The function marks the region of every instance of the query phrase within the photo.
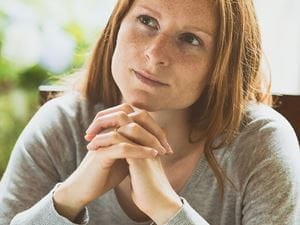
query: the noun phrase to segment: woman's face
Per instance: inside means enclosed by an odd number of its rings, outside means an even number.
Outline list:
[[[209,80],[209,76],[208,71],[213,57],[215,44],[214,35],[216,31],[216,16],[214,7],[212,1],[208,0],[136,0],[122,22],[118,34],[116,47],[112,59],[112,71],[113,77],[121,92],[123,97],[123,101],[133,105],[133,106],[151,111],[179,109],[183,109],[189,107],[198,99]]]

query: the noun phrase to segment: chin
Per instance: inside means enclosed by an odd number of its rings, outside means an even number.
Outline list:
[[[153,105],[146,102],[138,101],[135,101],[131,102],[127,102],[134,107],[135,107],[139,109],[145,110],[149,112],[154,112],[159,110],[160,109],[156,106],[153,106]]]
[[[157,103],[157,101],[153,101],[140,98],[141,99],[133,98],[131,99],[125,99],[125,102],[131,105],[136,108],[143,110],[145,110],[149,112],[153,112],[161,110],[160,106]]]

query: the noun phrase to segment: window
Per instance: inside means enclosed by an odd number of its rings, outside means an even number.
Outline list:
[[[272,89],[273,93],[288,94],[300,94],[300,12],[300,0],[255,0],[256,8],[262,32],[263,42],[263,46],[266,57],[269,64],[272,80],[273,89]]]

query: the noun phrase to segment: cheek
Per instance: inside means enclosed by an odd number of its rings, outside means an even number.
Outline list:
[[[133,24],[129,22],[125,21],[121,25],[120,29],[118,33],[117,44],[118,42],[119,46],[126,50],[126,52],[131,50],[132,48],[136,48],[143,45],[146,37],[144,36],[146,35]]]
[[[206,82],[203,80],[196,79],[198,80],[189,79],[191,80],[187,80],[184,82],[182,81],[180,85],[180,88],[177,88],[177,92],[179,96],[181,95],[186,97],[187,98],[193,98],[191,99],[197,98],[200,96],[202,91],[206,85]]]
[[[179,102],[181,98],[181,103],[186,107],[188,107],[195,103],[200,97],[203,92],[204,88],[205,90],[205,85],[196,85],[194,84],[186,88],[180,93],[178,93],[178,96],[182,95],[182,98],[178,97],[177,100]]]
[[[177,71],[181,72],[176,74],[178,74],[174,90],[175,90],[175,95],[173,96],[179,100],[180,99],[181,99],[187,103],[190,104],[194,103],[201,95],[203,91],[206,87],[208,84],[209,80],[209,76],[208,71],[206,68],[205,64],[192,64],[186,63],[188,64],[180,64],[180,65],[179,69],[177,66]]]
[[[117,41],[112,60],[112,71],[115,71],[115,69],[120,67],[121,66],[127,66],[127,67],[134,63],[138,57],[137,54],[139,48],[140,50],[140,46],[143,46],[143,38],[137,33],[139,32],[134,32],[134,30],[132,26],[125,23],[125,24],[121,25],[120,29],[118,33]]]
[[[119,88],[120,88],[125,85],[126,86],[124,83],[124,79],[122,75],[126,69],[127,62],[125,60],[127,59],[121,54],[124,54],[121,46],[119,45],[117,45],[114,52],[112,57],[111,70],[113,79]]]
[[[119,70],[121,69],[120,67],[120,63],[117,62],[121,61],[119,59],[120,57],[119,52],[117,46],[113,54],[112,59],[111,67],[112,75],[115,81],[117,82],[116,77],[117,79],[116,75],[119,74]]]
[[[177,65],[174,69],[178,75],[179,80],[178,78],[177,84],[182,86],[184,84],[187,88],[191,88],[192,90],[201,88],[202,87],[208,84],[209,76],[210,78],[209,71],[209,60],[207,56],[203,54],[202,56],[202,54],[198,56],[185,57],[180,60],[182,61],[177,62],[176,65]]]
[[[114,51],[112,58],[111,68],[112,74],[115,80],[121,74],[122,70],[124,71],[126,65],[128,65],[126,54],[128,54],[128,52],[126,48],[126,37],[124,32],[120,29],[117,39],[116,45]]]

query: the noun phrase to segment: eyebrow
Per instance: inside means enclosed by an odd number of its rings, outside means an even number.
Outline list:
[[[210,38],[214,38],[214,36],[211,32],[207,31],[195,26],[188,26],[184,28],[190,30],[195,30],[196,31],[204,34],[210,37]]]
[[[187,26],[183,28],[189,30],[194,30],[203,34],[207,36],[209,36],[209,38],[214,38],[214,35],[212,33],[201,28],[196,26]],[[144,5],[138,5],[136,6],[147,10],[152,12],[152,13],[156,14],[156,15],[160,20],[162,16],[161,15],[159,12]]]
[[[137,5],[137,7],[143,8],[147,10],[152,12],[157,15],[158,18],[161,18],[161,14],[159,12],[152,9],[146,6],[142,5]]]

